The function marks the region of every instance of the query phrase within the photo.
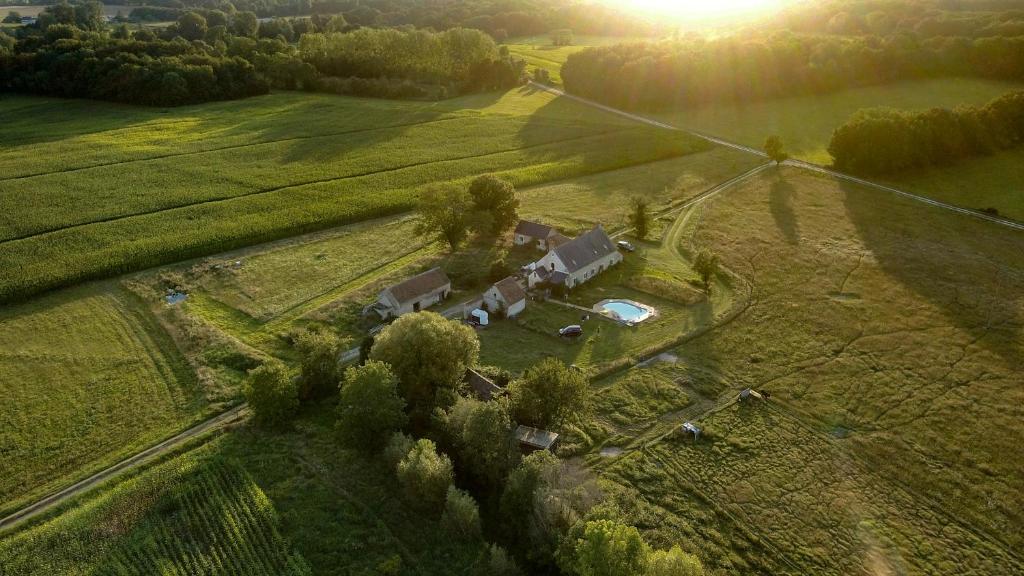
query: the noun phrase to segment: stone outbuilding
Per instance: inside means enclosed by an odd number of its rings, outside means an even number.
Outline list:
[[[372,311],[380,315],[382,319],[394,318],[410,312],[418,312],[426,309],[446,299],[451,293],[451,281],[441,268],[434,268],[383,290],[375,303],[364,309],[364,315]]]
[[[510,276],[492,285],[483,295],[483,304],[490,313],[500,312],[507,317],[514,317],[525,309],[527,298],[526,292],[516,279]]]

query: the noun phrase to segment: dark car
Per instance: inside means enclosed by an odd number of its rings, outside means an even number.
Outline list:
[[[558,332],[560,336],[568,338],[575,338],[579,337],[583,335],[583,330],[581,326],[577,325],[570,325],[560,329]]]

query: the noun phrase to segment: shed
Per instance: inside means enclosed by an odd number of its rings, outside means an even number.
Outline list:
[[[524,246],[534,243],[537,249],[546,251],[550,248],[549,241],[551,238],[562,235],[551,226],[531,221],[523,220],[518,223],[514,232],[514,244]]]
[[[764,400],[763,396],[760,392],[753,390],[750,388],[746,388],[741,391],[739,396],[740,400],[746,400],[751,398],[759,400]]]
[[[545,450],[551,450],[559,436],[557,433],[523,425],[519,425],[515,431],[515,437],[519,441],[521,448],[528,451]]]
[[[443,300],[449,296],[451,291],[451,281],[441,268],[434,268],[383,290],[380,294],[377,301],[364,310],[364,315],[372,311],[376,312],[384,319],[395,317],[411,312],[418,312],[431,306]]]
[[[701,433],[701,429],[697,426],[690,422],[685,422],[682,427],[683,430],[689,433],[692,433],[695,440],[698,438]]]

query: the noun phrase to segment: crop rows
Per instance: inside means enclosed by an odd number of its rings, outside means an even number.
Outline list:
[[[438,161],[397,170],[268,191],[252,195],[191,205],[122,219],[93,223],[0,244],[0,268],[12,272],[0,279],[0,301],[29,295],[48,289],[194,257],[253,243],[411,210],[419,187],[435,181],[463,184],[478,174],[490,172],[506,176],[520,187],[689,153],[704,148],[703,144],[664,133],[633,129],[625,131],[468,158]]]
[[[104,574],[164,574],[180,576],[223,574],[244,574],[258,576],[303,575],[311,573],[304,560],[292,552],[278,530],[276,513],[265,495],[240,467],[215,460],[195,459],[185,456],[161,466],[141,477],[118,486],[97,499],[44,525],[19,533],[0,545],[0,560],[12,576],[40,573],[91,573],[89,569],[102,567]]]

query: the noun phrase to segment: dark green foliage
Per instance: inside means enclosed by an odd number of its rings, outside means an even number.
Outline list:
[[[627,220],[629,227],[631,227],[636,238],[643,240],[647,238],[650,230],[651,219],[648,202],[645,198],[639,197],[634,197],[631,201],[631,209]]]
[[[502,398],[486,402],[467,398],[459,398],[448,417],[448,431],[458,451],[458,462],[460,466],[460,472],[465,471],[473,478],[488,486],[497,486],[516,465],[520,457],[517,443],[513,436],[513,429],[515,425],[511,419],[507,400]]]
[[[767,137],[764,147],[764,151],[772,161],[778,164],[785,162],[790,156],[785,152],[783,143],[780,137],[774,135]]]
[[[569,46],[573,44],[573,34],[571,29],[558,29],[550,32],[552,44],[556,46]]]
[[[435,236],[449,245],[450,250],[454,251],[466,239],[471,219],[472,204],[470,196],[463,190],[452,186],[436,185],[428,188],[421,193],[417,207],[417,212],[420,218],[417,227],[417,234]]]
[[[469,493],[449,485],[446,498],[445,506],[441,519],[441,527],[453,537],[462,540],[472,540],[480,538],[481,528],[479,508],[473,497]]]
[[[548,429],[552,428],[556,429],[564,423],[587,412],[589,405],[590,390],[586,378],[577,370],[568,367],[558,359],[549,356],[525,372],[522,378],[513,382],[509,387],[515,419],[523,424]]]
[[[706,292],[710,292],[712,280],[717,273],[719,268],[718,255],[707,249],[702,249],[696,256],[693,263],[693,268],[700,278],[704,286]]]
[[[401,392],[406,400],[414,418],[422,423],[434,408],[438,391],[443,390],[455,391],[468,368],[476,364],[479,353],[479,343],[475,331],[459,322],[448,320],[434,312],[421,312],[404,315],[379,333],[369,358],[390,364],[399,379]]]
[[[570,531],[562,548],[559,553],[558,562],[563,574],[573,576],[643,576],[646,572],[651,552],[649,545],[645,542],[637,529],[611,520],[595,520],[579,523]]]
[[[510,229],[518,220],[518,213],[519,201],[516,197],[515,186],[507,180],[491,175],[484,175],[474,179],[469,188],[469,193],[473,203],[474,221],[482,214],[486,216],[478,218],[480,222],[485,222],[488,226],[480,231],[497,236]]]
[[[493,544],[488,549],[486,561],[479,567],[476,576],[521,576],[522,572],[517,565],[515,561],[504,549],[497,545]]]
[[[301,379],[300,396],[303,400],[327,396],[337,391],[340,377],[340,368],[339,357],[348,344],[330,332],[325,330],[305,331],[295,338],[295,347],[300,357],[301,367]]]
[[[365,364],[369,357],[370,352],[376,339],[372,336],[365,336],[360,344],[359,353],[359,365]]]
[[[9,23],[20,24],[21,20],[21,15],[16,11],[9,11],[7,16],[3,17],[2,23]]]
[[[283,427],[294,417],[299,405],[298,388],[290,372],[284,364],[276,360],[270,360],[262,365],[250,371],[244,384],[243,391],[247,401],[254,412],[257,422],[268,427]]]
[[[372,361],[361,366],[349,368],[345,373],[337,409],[338,417],[337,426],[342,443],[347,447],[374,452],[384,447],[394,433],[401,429],[408,422],[404,410],[405,403],[398,394],[397,379],[387,364]]]
[[[572,93],[621,108],[650,109],[718,103],[724,101],[750,102],[776,97],[823,93],[854,87],[874,85],[916,78],[946,76],[965,76],[1012,80],[1024,79],[1024,38],[943,38],[921,43],[904,37],[874,38],[844,38],[832,36],[802,36],[791,34],[754,35],[746,34],[711,39],[690,39],[667,42],[623,44],[589,48],[569,56],[560,71],[564,85]]]
[[[1001,97],[980,108],[962,107],[955,110],[935,109],[917,113],[888,109],[874,109],[861,111],[834,132],[829,148],[836,168],[862,174],[882,174],[929,166],[944,166],[962,159],[1018,146],[1024,143],[1024,92],[1015,92]]]
[[[438,452],[434,443],[426,439],[421,439],[414,443],[409,452],[397,465],[397,476],[406,501],[412,507],[425,513],[439,514],[446,501],[449,488],[453,479],[453,468],[450,459],[444,454]]]

